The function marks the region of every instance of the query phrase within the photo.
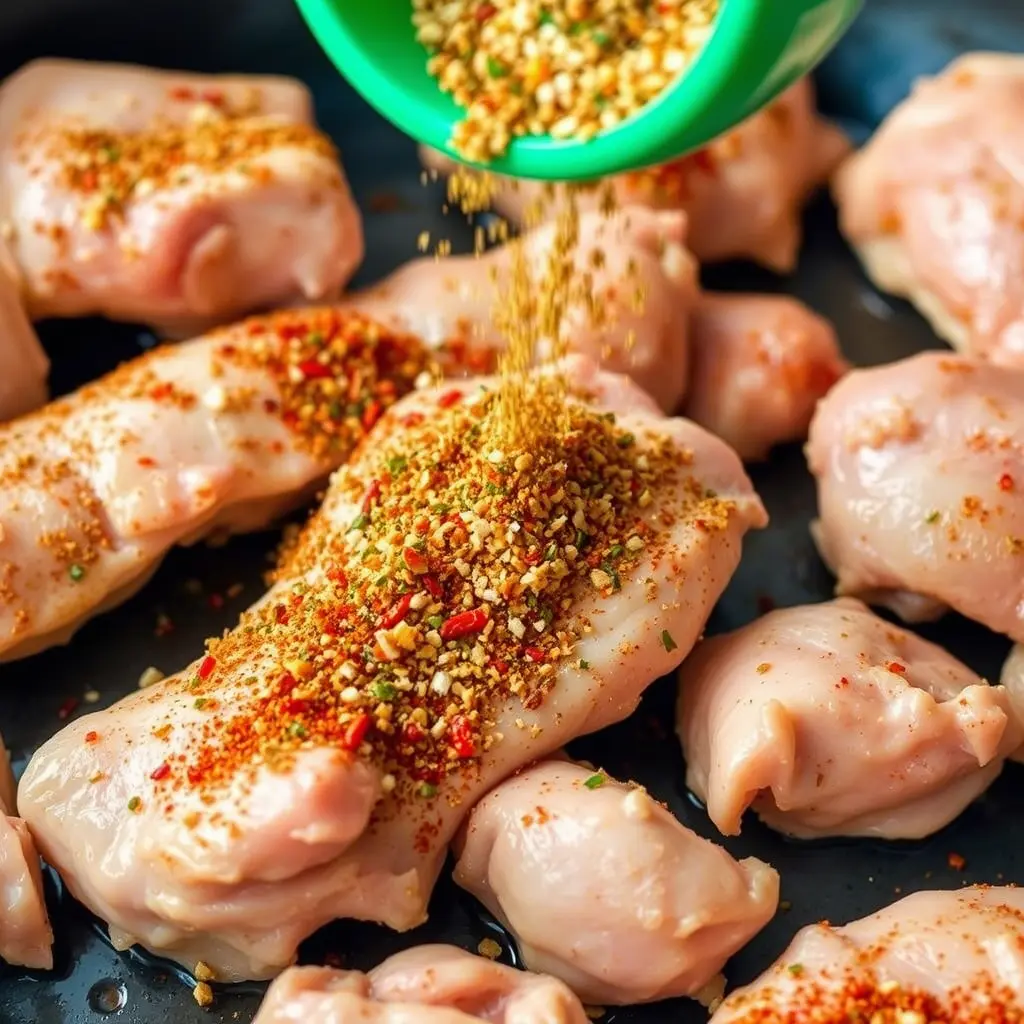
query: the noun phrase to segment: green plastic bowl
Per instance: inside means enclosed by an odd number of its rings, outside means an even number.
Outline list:
[[[487,165],[491,170],[516,177],[564,181],[593,179],[670,160],[700,147],[751,115],[822,60],[860,11],[864,0],[723,0],[711,36],[689,69],[657,98],[620,125],[585,143],[534,135],[514,140],[506,154]],[[303,16],[338,70],[384,116],[411,137],[465,163],[449,146],[452,127],[464,114],[426,71],[427,52],[415,39],[409,0],[296,0]]]

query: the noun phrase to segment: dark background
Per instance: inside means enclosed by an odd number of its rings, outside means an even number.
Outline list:
[[[0,0],[0,77],[34,57],[54,55],[216,71],[274,72],[298,76],[313,89],[321,123],[340,145],[367,227],[368,255],[356,283],[368,283],[415,255],[415,237],[424,228],[469,243],[464,223],[441,223],[439,190],[420,186],[414,145],[381,120],[343,83],[314,43],[289,0],[91,0]],[[134,688],[141,672],[151,664],[171,672],[199,653],[203,638],[233,623],[242,607],[256,598],[277,533],[269,532],[213,549],[203,546],[174,553],[139,597],[83,629],[71,646],[0,668],[0,727],[20,767],[38,744],[60,726],[60,713],[82,714],[87,690],[99,691],[101,707]],[[859,841],[802,844],[783,840],[749,819],[742,837],[724,843],[737,857],[756,853],[782,871],[784,904],[774,922],[726,969],[731,983],[747,981],[779,954],[799,926],[825,917],[839,923],[863,915],[912,890],[980,882],[1021,881],[1024,820],[1019,793],[1024,770],[1011,765],[990,792],[947,829],[923,843],[893,844]],[[219,991],[213,1011],[200,1011],[174,969],[111,950],[97,922],[61,894],[54,880],[51,901],[57,935],[57,970],[44,976],[0,966],[0,1024],[96,1024],[104,1019],[135,1024],[250,1021],[259,1000],[259,985]],[[966,49],[1024,50],[1024,10],[1019,0],[947,3],[924,0],[868,0],[866,12],[818,76],[822,105],[861,139],[907,91],[914,77],[935,70]],[[891,361],[938,343],[916,313],[872,290],[836,232],[832,208],[824,196],[808,210],[806,245],[798,272],[787,281],[746,266],[716,267],[705,275],[713,287],[791,291],[834,321],[848,357],[861,364]],[[747,623],[770,604],[787,605],[828,598],[832,586],[810,543],[806,527],[814,511],[813,486],[795,445],[752,474],[773,518],[770,529],[750,537],[743,564],[711,622],[713,632]],[[634,719],[572,748],[618,775],[642,782],[693,828],[711,837],[715,830],[684,792],[682,759],[672,733],[672,682],[657,683]],[[303,948],[304,962],[336,954],[347,965],[367,967],[399,948],[424,940],[454,941],[471,949],[487,933],[499,938],[511,963],[515,951],[472,902],[445,879],[433,900],[430,924],[403,937],[370,926],[339,924],[322,932]],[[97,321],[45,324],[41,333],[54,362],[54,391],[75,387],[153,342],[143,331]],[[923,632],[993,679],[1008,644],[953,616]],[[607,1012],[603,1021],[620,1023],[705,1020],[697,1004],[681,1001]],[[174,624],[165,636],[154,635],[159,614]],[[966,858],[963,872],[948,867],[951,851]],[[382,196],[391,212],[372,213],[371,203]],[[245,586],[240,595],[220,601],[237,582]]]

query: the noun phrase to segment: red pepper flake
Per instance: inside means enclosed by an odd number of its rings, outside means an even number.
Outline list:
[[[156,624],[154,632],[157,637],[163,637],[174,631],[174,623],[170,617],[163,613],[159,613],[156,620]]]
[[[898,662],[894,661],[886,666],[887,670],[893,673],[902,674],[906,672],[906,666]]]
[[[320,379],[327,378],[332,376],[332,371],[330,367],[316,359],[311,359],[303,361],[299,364],[298,369],[306,379]]]
[[[185,86],[172,87],[168,91],[168,96],[171,100],[182,101],[187,101],[195,99],[195,93],[192,88]]]
[[[424,576],[423,583],[425,588],[432,598],[436,600],[442,600],[444,591],[441,584],[436,575],[432,573],[429,573]]]
[[[525,656],[535,663],[539,663],[545,659],[545,654],[543,650],[534,646],[527,646],[524,651]]]
[[[456,614],[444,622],[440,629],[440,637],[445,641],[458,639],[482,631],[486,625],[489,617],[487,612],[478,608]]]
[[[423,423],[425,417],[420,413],[414,412],[408,414],[402,418],[401,422],[403,426],[410,427],[414,427]]]
[[[440,396],[437,403],[440,408],[448,408],[454,405],[461,400],[463,396],[463,392],[458,389],[451,389]]]
[[[416,574],[422,574],[426,573],[429,567],[426,557],[422,553],[411,547],[405,547],[402,552],[403,562],[410,571]]]
[[[378,620],[378,628],[385,629],[391,629],[404,619],[410,608],[413,596],[410,592],[399,598]]]
[[[214,593],[209,596],[208,601],[209,606],[213,609],[216,610],[222,609],[225,603],[225,599],[220,593]]]
[[[66,720],[74,711],[77,707],[79,702],[76,698],[69,698],[62,703],[57,712],[57,716],[59,720]]]
[[[151,468],[156,466],[156,462],[153,458],[146,456],[142,456],[137,459],[137,464],[143,468]]]
[[[263,407],[265,412],[272,415],[277,413],[279,409],[279,404],[275,399],[266,398],[263,402]]]
[[[201,680],[207,680],[215,668],[216,660],[212,655],[207,655],[201,663],[197,674]]]
[[[1014,479],[1010,474],[1004,473],[999,480],[999,488],[1005,492],[1011,492],[1014,488]]]
[[[283,625],[288,623],[289,619],[289,614],[285,604],[278,604],[275,609],[275,619],[277,623]]]
[[[171,770],[169,763],[164,761],[150,774],[150,778],[155,781],[159,781],[165,778],[170,774]]]
[[[508,663],[502,659],[492,659],[490,663],[500,675],[506,675],[509,669]]]
[[[410,721],[405,724],[402,731],[402,738],[408,743],[414,744],[419,742],[424,738],[425,734],[422,728],[415,723]]]
[[[369,514],[374,503],[381,494],[381,483],[379,479],[375,479],[371,481],[366,494],[363,499],[361,510],[364,515]]]
[[[356,750],[363,741],[370,727],[371,719],[368,714],[364,713],[354,718],[347,726],[341,741],[344,748],[350,751]]]
[[[173,393],[173,385],[169,382],[163,382],[153,386],[150,391],[150,397],[157,401],[170,397]]]
[[[487,2],[479,4],[474,13],[474,17],[477,22],[482,23],[488,20],[497,13],[497,9],[493,3]]]
[[[361,419],[362,426],[367,430],[371,429],[381,417],[383,410],[383,404],[377,399],[372,399],[367,404],[363,412]]]
[[[92,744],[97,742],[99,738],[99,734],[95,730],[91,730],[86,733],[84,737],[84,741],[88,744]]]
[[[958,853],[954,852],[950,852],[947,858],[947,862],[950,868],[957,871],[963,871],[966,865],[966,861],[964,857]]]
[[[450,735],[453,748],[458,757],[465,759],[476,755],[476,746],[473,737],[471,722],[464,716],[458,715],[451,719],[450,726]]]

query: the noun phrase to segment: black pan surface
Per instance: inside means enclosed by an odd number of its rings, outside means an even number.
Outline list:
[[[441,219],[439,187],[421,187],[413,144],[374,114],[338,77],[307,33],[289,0],[158,0],[144,4],[99,0],[1,0],[0,5],[0,76],[35,57],[47,55],[127,61],[208,71],[276,72],[298,76],[314,89],[320,121],[339,143],[366,223],[368,255],[356,283],[369,283],[415,255],[415,237],[424,228],[469,246],[465,224]],[[277,532],[174,552],[140,596],[81,630],[70,646],[0,668],[0,725],[20,769],[35,748],[70,716],[107,705],[133,688],[150,664],[171,672],[193,658],[206,637],[232,624],[243,607],[257,597]],[[724,842],[735,856],[758,855],[782,871],[784,902],[775,920],[726,969],[730,984],[746,982],[776,958],[799,926],[824,918],[844,923],[921,888],[954,888],[970,882],[1024,882],[1024,816],[1019,795],[1024,769],[1012,764],[987,795],[949,827],[926,842],[893,844],[863,841],[789,842],[749,819],[740,838]],[[100,925],[51,881],[57,968],[47,975],[0,966],[0,1024],[151,1024],[250,1021],[260,1000],[260,985],[220,989],[209,1012],[194,1004],[186,978],[166,964],[111,950]],[[1024,10],[1018,0],[975,0],[969,5],[932,0],[868,0],[866,12],[819,74],[822,105],[862,139],[907,91],[914,76],[937,70],[960,51],[979,48],[1024,51]],[[847,357],[862,365],[891,361],[940,344],[909,306],[874,291],[837,233],[832,205],[823,197],[806,214],[807,238],[798,272],[786,281],[742,264],[708,270],[706,282],[715,288],[791,291],[836,323]],[[832,587],[807,534],[815,493],[797,446],[782,450],[752,475],[773,519],[769,530],[749,536],[743,563],[711,621],[712,633],[741,626],[768,608],[827,599]],[[686,796],[681,755],[672,733],[673,683],[665,679],[651,689],[638,713],[626,723],[573,745],[572,752],[644,784],[695,831],[716,836],[704,813]],[[512,943],[446,876],[434,896],[429,924],[403,937],[369,925],[337,924],[316,935],[302,950],[302,960],[368,967],[399,948],[423,941],[450,941],[472,949],[487,934],[500,940],[508,963],[517,959]],[[139,330],[95,321],[44,324],[43,336],[54,362],[53,387],[62,393],[94,377],[155,340]],[[924,633],[993,679],[1008,645],[979,627],[952,615]],[[680,1001],[607,1011],[607,1024],[703,1021],[706,1015],[695,1003]],[[964,859],[962,870],[950,866],[951,853]]]

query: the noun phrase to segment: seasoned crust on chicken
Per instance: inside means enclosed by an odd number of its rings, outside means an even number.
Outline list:
[[[754,857],[737,862],[726,851],[691,832],[644,792],[567,761],[548,761],[529,768],[498,785],[473,809],[455,842],[455,881],[478,898],[512,933],[527,967],[562,979],[587,1003],[624,1005],[688,994],[708,1003],[722,992],[721,971],[726,961],[773,917],[778,902],[779,874]]]
[[[600,456],[659,472],[649,491],[627,489],[639,509],[636,530],[652,529],[658,542],[610,555],[622,568],[594,569],[567,593],[564,629],[539,606],[529,622],[507,618],[499,594],[482,590],[488,609],[466,609],[419,625],[435,594],[461,586],[460,562],[473,548],[469,534],[449,534],[523,493],[515,481],[483,490],[476,475],[496,473],[470,425],[494,414],[495,390],[449,388],[411,395],[396,406],[332,482],[326,501],[282,566],[279,582],[210,653],[183,672],[71,724],[37,751],[22,780],[18,802],[45,852],[75,896],[108,921],[119,948],[137,942],[189,965],[202,958],[223,978],[268,977],[292,962],[298,942],[335,917],[370,919],[403,931],[421,923],[449,841],[477,798],[520,766],[632,713],[646,685],[674,668],[692,645],[739,560],[742,536],[767,520],[737,457],[724,444],[685,420],[661,418],[635,386],[578,359],[562,368],[582,395],[568,404],[580,429],[601,440]],[[420,473],[413,461],[435,459],[429,478],[449,489],[474,479],[474,514],[441,523],[429,546],[393,548],[405,564],[392,575],[378,567],[379,537],[365,560],[357,547],[392,521]],[[558,559],[545,563],[528,518],[513,535],[534,583],[560,571]],[[426,666],[447,659],[408,691],[388,665],[412,649]],[[503,652],[493,662],[457,637],[500,622]],[[599,450],[549,438],[555,478]],[[427,491],[412,507],[447,517],[456,514]],[[565,656],[559,636],[571,626],[584,632]],[[345,596],[351,578],[385,590]],[[267,767],[283,743],[288,771]],[[511,593],[519,603],[532,588],[520,582]],[[538,445],[521,472],[544,454]],[[433,456],[439,437],[449,455]],[[561,524],[582,545],[575,525]]]
[[[845,597],[832,602],[775,611],[734,632],[703,641],[679,672],[678,730],[687,760],[687,785],[707,806],[709,816],[724,834],[738,834],[742,813],[750,806],[771,827],[794,836],[869,835],[892,839],[924,837],[948,823],[989,786],[1024,735],[1005,689],[987,683],[941,648],[872,614],[861,602]]]
[[[291,301],[331,299],[356,268],[364,255],[361,221],[333,146],[314,126],[309,91],[295,80],[262,76],[218,76],[61,60],[39,60],[26,65],[0,87],[0,217],[9,249],[19,269],[23,296],[32,318],[102,314],[117,320],[139,320],[180,332]]]
[[[253,1024],[458,1024],[486,1021],[490,1024],[586,1024],[587,1018],[578,999],[556,979],[520,971],[449,946],[427,944],[392,956],[368,973],[317,967],[293,967],[272,984]]]

